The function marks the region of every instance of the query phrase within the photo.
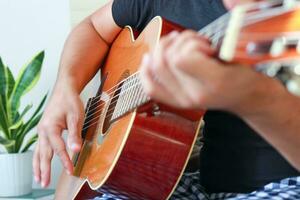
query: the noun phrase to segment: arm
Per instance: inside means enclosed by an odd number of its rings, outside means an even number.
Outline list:
[[[300,159],[299,155],[300,145],[300,124],[297,118],[300,114],[300,98],[292,95],[276,80],[265,76],[256,72],[248,67],[236,65],[232,66],[226,65],[211,57],[213,51],[207,41],[192,31],[186,31],[180,34],[178,33],[173,33],[161,40],[159,47],[155,52],[145,56],[141,68],[141,80],[146,93],[153,98],[157,100],[176,107],[200,109],[198,108],[224,110],[234,113],[239,116],[244,120],[258,133],[263,137],[272,145],[296,168],[300,171]]]
[[[90,80],[95,74],[98,70],[101,63],[106,54],[109,47],[112,42],[121,29],[116,25],[112,17],[111,8],[112,1],[110,3],[100,9],[80,23],[71,33],[68,38],[65,44],[61,59],[59,74],[57,84],[63,83],[64,86],[67,78],[68,78],[71,84],[79,94],[83,88]]]
[[[299,155],[300,149],[300,125],[299,121],[300,111],[300,98],[288,93],[285,89],[279,91],[274,95],[270,91],[266,90],[266,94],[275,98],[269,100],[269,105],[264,105],[262,108],[258,105],[253,105],[248,109],[253,108],[251,112],[245,113],[241,115],[244,120],[255,130],[279,151],[294,167],[300,171],[300,159]]]
[[[35,151],[33,161],[33,168],[35,180],[41,183],[44,188],[50,183],[51,161],[54,153],[58,155],[68,173],[72,173],[73,167],[66,149],[66,147],[61,135],[64,129],[68,129],[68,147],[75,152],[79,152],[81,145],[81,140],[80,133],[83,122],[84,109],[81,101],[79,95],[83,88],[98,70],[100,65],[104,58],[108,50],[110,45],[121,29],[114,22],[111,11],[112,3],[111,1],[107,5],[100,9],[80,23],[70,34],[65,44],[61,59],[58,77],[51,97],[47,106],[46,106],[44,114],[38,126],[39,139]]]

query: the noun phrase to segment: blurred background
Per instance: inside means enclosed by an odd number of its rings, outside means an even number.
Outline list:
[[[36,87],[23,98],[21,107],[30,103],[34,105],[38,104],[42,98],[44,94],[51,91],[55,81],[59,65],[60,56],[65,40],[72,28],[82,20],[86,16],[90,14],[95,10],[101,7],[107,0],[0,0],[0,56],[5,64],[9,65],[15,77],[23,65],[27,63],[30,59],[40,51],[45,50],[45,57],[41,77]],[[56,156],[52,165],[52,180],[49,188],[55,188],[60,173],[62,168]],[[86,102],[88,96],[93,94],[99,83],[99,77],[95,77],[93,81],[87,87],[82,94],[83,101]],[[37,184],[33,183],[33,188],[39,188]]]

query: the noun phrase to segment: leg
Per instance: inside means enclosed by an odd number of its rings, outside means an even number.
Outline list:
[[[238,196],[234,198],[230,198],[230,200],[260,200],[264,199],[281,200],[296,200],[300,199],[300,177],[292,177],[294,178],[290,178],[284,179],[277,183],[271,183],[267,185],[261,190],[255,191],[249,194],[242,195],[238,195]]]

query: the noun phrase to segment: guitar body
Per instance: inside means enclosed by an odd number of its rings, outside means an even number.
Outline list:
[[[122,117],[108,126],[104,116],[109,115],[110,106],[106,106],[112,104],[110,87],[112,88],[125,78],[133,74],[138,70],[143,54],[154,49],[157,45],[161,36],[177,28],[159,17],[155,17],[135,40],[132,30],[128,27],[123,29],[113,44],[108,55],[107,60],[102,70],[102,77],[106,77],[102,87],[101,101],[97,103],[96,110],[101,112],[102,117],[99,118],[98,123],[89,127],[86,132],[83,147],[76,162],[74,175],[70,176],[63,172],[59,182],[55,196],[57,200],[64,199],[90,199],[103,193],[114,195],[119,199],[154,200],[168,199],[175,188],[184,170],[198,133],[203,112],[175,110],[166,106],[151,102],[147,103]]]

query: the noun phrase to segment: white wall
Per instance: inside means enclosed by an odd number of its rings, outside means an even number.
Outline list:
[[[31,102],[35,105],[39,102],[44,94],[52,89],[56,77],[60,54],[66,37],[70,30],[70,9],[68,0],[0,0],[0,54],[5,64],[11,67],[12,71],[16,75],[22,66],[34,55],[41,50],[45,50],[45,59],[40,80],[35,88],[29,94],[25,96],[23,103],[22,101],[23,106]],[[53,181],[51,187],[54,186],[60,170],[60,166],[56,158],[53,167]]]
[[[76,25],[79,22],[85,17],[102,6],[104,4],[108,1],[106,0],[70,0],[71,12],[71,22],[72,26]]]
[[[36,105],[45,93],[51,90],[56,78],[59,62],[60,55],[63,47],[64,42],[72,27],[76,25],[80,20],[102,6],[107,0],[0,0],[0,55],[6,65],[11,67],[12,71],[16,75],[22,66],[34,55],[41,50],[45,50],[45,58],[41,78],[37,85],[23,100],[22,106],[32,103]],[[56,156],[52,165],[52,181],[49,188],[55,188],[62,166]],[[94,89],[98,87],[99,81],[98,76],[85,90],[82,96],[85,102],[88,97],[94,93]],[[33,187],[39,187],[35,182]]]

